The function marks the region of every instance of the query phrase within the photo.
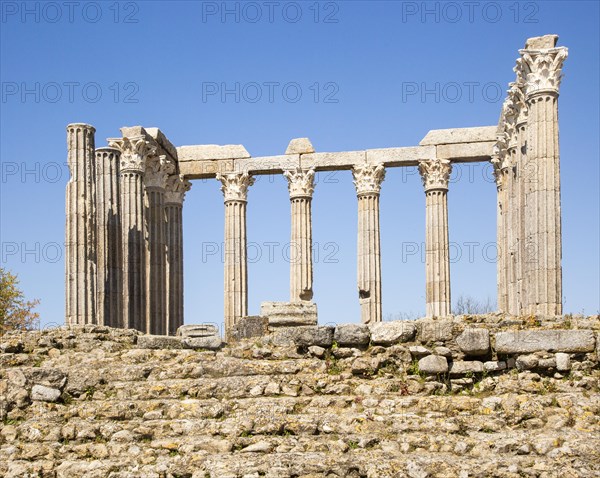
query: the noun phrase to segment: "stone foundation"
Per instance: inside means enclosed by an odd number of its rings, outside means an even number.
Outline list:
[[[359,325],[278,327],[267,335],[229,344],[205,344],[215,339],[214,326],[186,326],[177,337],[155,337],[132,330],[90,325],[65,327],[37,332],[7,334],[0,339],[0,475],[8,477],[194,477],[478,477],[587,477],[600,475],[599,317],[565,317],[554,320],[491,315]]]

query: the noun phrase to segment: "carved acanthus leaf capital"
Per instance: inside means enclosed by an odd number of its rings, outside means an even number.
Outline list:
[[[147,188],[154,188],[165,189],[167,178],[176,171],[176,167],[175,163],[164,155],[159,156],[153,155],[155,156],[149,156],[146,162],[144,181]]]
[[[529,99],[534,95],[542,92],[558,94],[559,87],[562,79],[562,66],[568,55],[568,49],[563,47],[549,49],[533,50],[525,49],[519,51],[521,57],[517,59],[514,71],[517,73],[518,81],[524,85],[526,97]]]
[[[283,172],[284,177],[286,177],[288,181],[288,187],[290,198],[296,198],[300,197],[311,198],[313,194],[315,186],[314,182],[315,172],[314,168],[308,169],[303,169],[299,168],[295,170],[287,170]]]
[[[218,180],[222,183],[221,190],[223,193],[225,202],[230,201],[247,201],[247,193],[249,186],[253,185],[255,180],[252,176],[247,173],[217,173],[216,178]]]
[[[354,166],[352,170],[354,181],[353,181],[358,195],[375,194],[379,194],[381,189],[381,185],[385,177],[385,167],[381,164],[363,164],[365,165]]]
[[[168,176],[166,180],[165,193],[165,204],[172,203],[182,205],[185,197],[185,193],[190,190],[191,186],[191,182],[189,180],[185,179],[183,175],[172,174]]]
[[[129,138],[125,137],[108,139],[109,146],[116,148],[121,152],[120,161],[120,172],[133,172],[144,173],[148,157],[155,155],[157,146],[149,141],[143,136]]]
[[[438,189],[447,190],[450,176],[452,169],[452,165],[449,159],[445,159],[435,158],[437,159],[420,161],[418,168],[421,175],[424,187],[426,192],[432,190]]]

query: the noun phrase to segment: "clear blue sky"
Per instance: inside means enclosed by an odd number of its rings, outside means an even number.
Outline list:
[[[42,323],[62,323],[64,316],[64,190],[67,181],[65,127],[70,122],[87,122],[97,127],[96,146],[117,135],[122,125],[158,126],[174,144],[243,144],[253,156],[282,154],[291,138],[309,136],[318,152],[416,145],[430,129],[496,125],[507,83],[514,80],[513,64],[527,37],[555,32],[569,49],[560,101],[564,295],[566,312],[598,313],[599,307],[599,2],[482,2],[470,9],[468,2],[429,2],[425,12],[422,2],[278,2],[225,2],[230,14],[222,10],[222,2],[142,2],[82,2],[71,11],[63,3],[17,2],[1,2],[1,122],[0,129],[2,266],[18,273],[27,296],[40,298]],[[320,174],[313,203],[313,231],[317,250],[314,289],[322,323],[360,321],[356,285],[356,200],[350,173]],[[424,312],[424,265],[418,252],[424,239],[424,193],[416,170],[390,169],[384,182],[381,199],[384,316]],[[449,195],[450,235],[454,253],[451,268],[453,302],[460,295],[496,299],[495,249],[496,193],[487,166],[456,168]],[[195,182],[184,207],[185,287],[185,322],[222,321],[222,264],[220,254],[209,254],[223,241],[223,204],[216,180]],[[281,177],[261,177],[249,193],[248,221],[249,253],[249,311],[258,314],[261,300],[288,300],[289,265],[284,256],[290,228],[288,192]],[[224,87],[235,91],[237,83],[240,92],[222,95]],[[437,86],[440,93],[420,94]]]

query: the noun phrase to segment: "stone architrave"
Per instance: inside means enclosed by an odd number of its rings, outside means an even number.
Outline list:
[[[379,204],[381,185],[385,177],[385,167],[381,164],[367,164],[355,167],[352,170],[358,201],[357,275],[357,281],[361,311],[361,321],[365,324],[370,324],[382,321],[381,270]]]
[[[291,205],[291,231],[290,254],[290,302],[309,301],[313,298],[312,227],[311,204],[314,187],[314,181],[315,169],[306,170],[298,169],[294,171],[284,171],[283,175],[287,178]]]
[[[123,277],[123,296],[122,305],[123,309],[122,328],[133,328],[144,332],[148,332],[146,325],[146,249],[144,233],[145,226],[144,219],[144,175],[148,158],[156,153],[156,146],[147,140],[145,136],[135,136],[137,137],[109,139],[109,145],[116,148],[121,152],[119,169],[120,187],[120,208],[122,239]]]
[[[166,278],[166,333],[174,336],[179,327],[183,326],[183,239],[182,210],[185,194],[191,187],[191,183],[180,175],[174,174],[167,177],[164,202],[166,221]]]
[[[120,199],[119,180],[119,169],[120,153],[118,149],[109,147],[96,148],[96,159],[97,177],[96,184],[97,248],[97,323],[103,325],[114,327],[121,327],[122,305],[122,267],[121,226],[119,204]]]
[[[70,178],[66,188],[66,231],[65,246],[66,304],[66,324],[87,324],[96,323],[96,295],[97,291],[96,256],[96,173],[95,150],[95,128],[90,125],[77,123],[67,125],[68,166],[70,171]]]
[[[224,314],[226,337],[230,335],[233,327],[241,318],[247,316],[247,253],[246,220],[247,195],[248,189],[254,182],[254,178],[246,173],[231,172],[233,173],[217,173],[216,178],[222,183],[221,190],[224,196],[225,212],[225,239],[224,290]]]
[[[426,238],[425,242],[426,252],[426,317],[445,317],[451,313],[448,217],[447,202],[447,195],[449,179],[452,167],[450,160],[438,158],[419,162],[419,171],[422,177],[426,196]]]
[[[525,274],[523,288],[526,295],[525,308],[526,313],[546,315],[560,315],[562,311],[562,277],[561,258],[562,252],[558,120],[558,100],[562,66],[569,53],[565,47],[556,48],[557,35],[548,35],[543,37],[532,38],[528,40],[525,48],[519,51],[520,55],[515,68],[519,82],[523,85],[528,112],[527,125],[527,160],[530,167],[530,179],[525,192],[525,202],[524,221],[527,256],[525,260]]]

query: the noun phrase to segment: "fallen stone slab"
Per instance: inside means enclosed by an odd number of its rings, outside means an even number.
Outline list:
[[[166,336],[156,335],[140,335],[137,340],[137,348],[148,349],[184,349],[183,342],[181,337]]]
[[[371,343],[378,345],[391,345],[398,342],[402,343],[412,341],[416,332],[416,328],[414,324],[403,321],[392,321],[388,322],[381,322],[368,325],[371,332]]]
[[[368,345],[370,341],[370,333],[368,325],[358,324],[342,324],[335,327],[334,340],[339,346],[361,346]]]
[[[510,354],[531,353],[539,351],[576,353],[593,352],[595,347],[595,338],[592,330],[520,330],[516,331],[499,332],[495,334],[495,348],[497,353],[502,354]]]
[[[452,320],[425,320],[417,322],[417,338],[420,342],[425,343],[441,341],[450,341],[453,337],[453,324]]]
[[[247,316],[249,317],[244,317],[233,326],[230,335],[228,335],[228,340],[239,341],[239,340],[264,336],[268,334],[268,328],[269,322],[268,317],[258,316]]]
[[[180,337],[203,337],[218,336],[220,333],[217,325],[213,324],[191,324],[182,326],[177,329],[176,335]]]
[[[183,348],[198,349],[203,349],[216,350],[221,347],[222,343],[220,336],[212,336],[208,337],[186,337],[182,339]]]
[[[317,314],[317,304],[310,302],[262,302],[260,315],[268,317],[269,327],[312,326],[317,325],[318,321]]]

